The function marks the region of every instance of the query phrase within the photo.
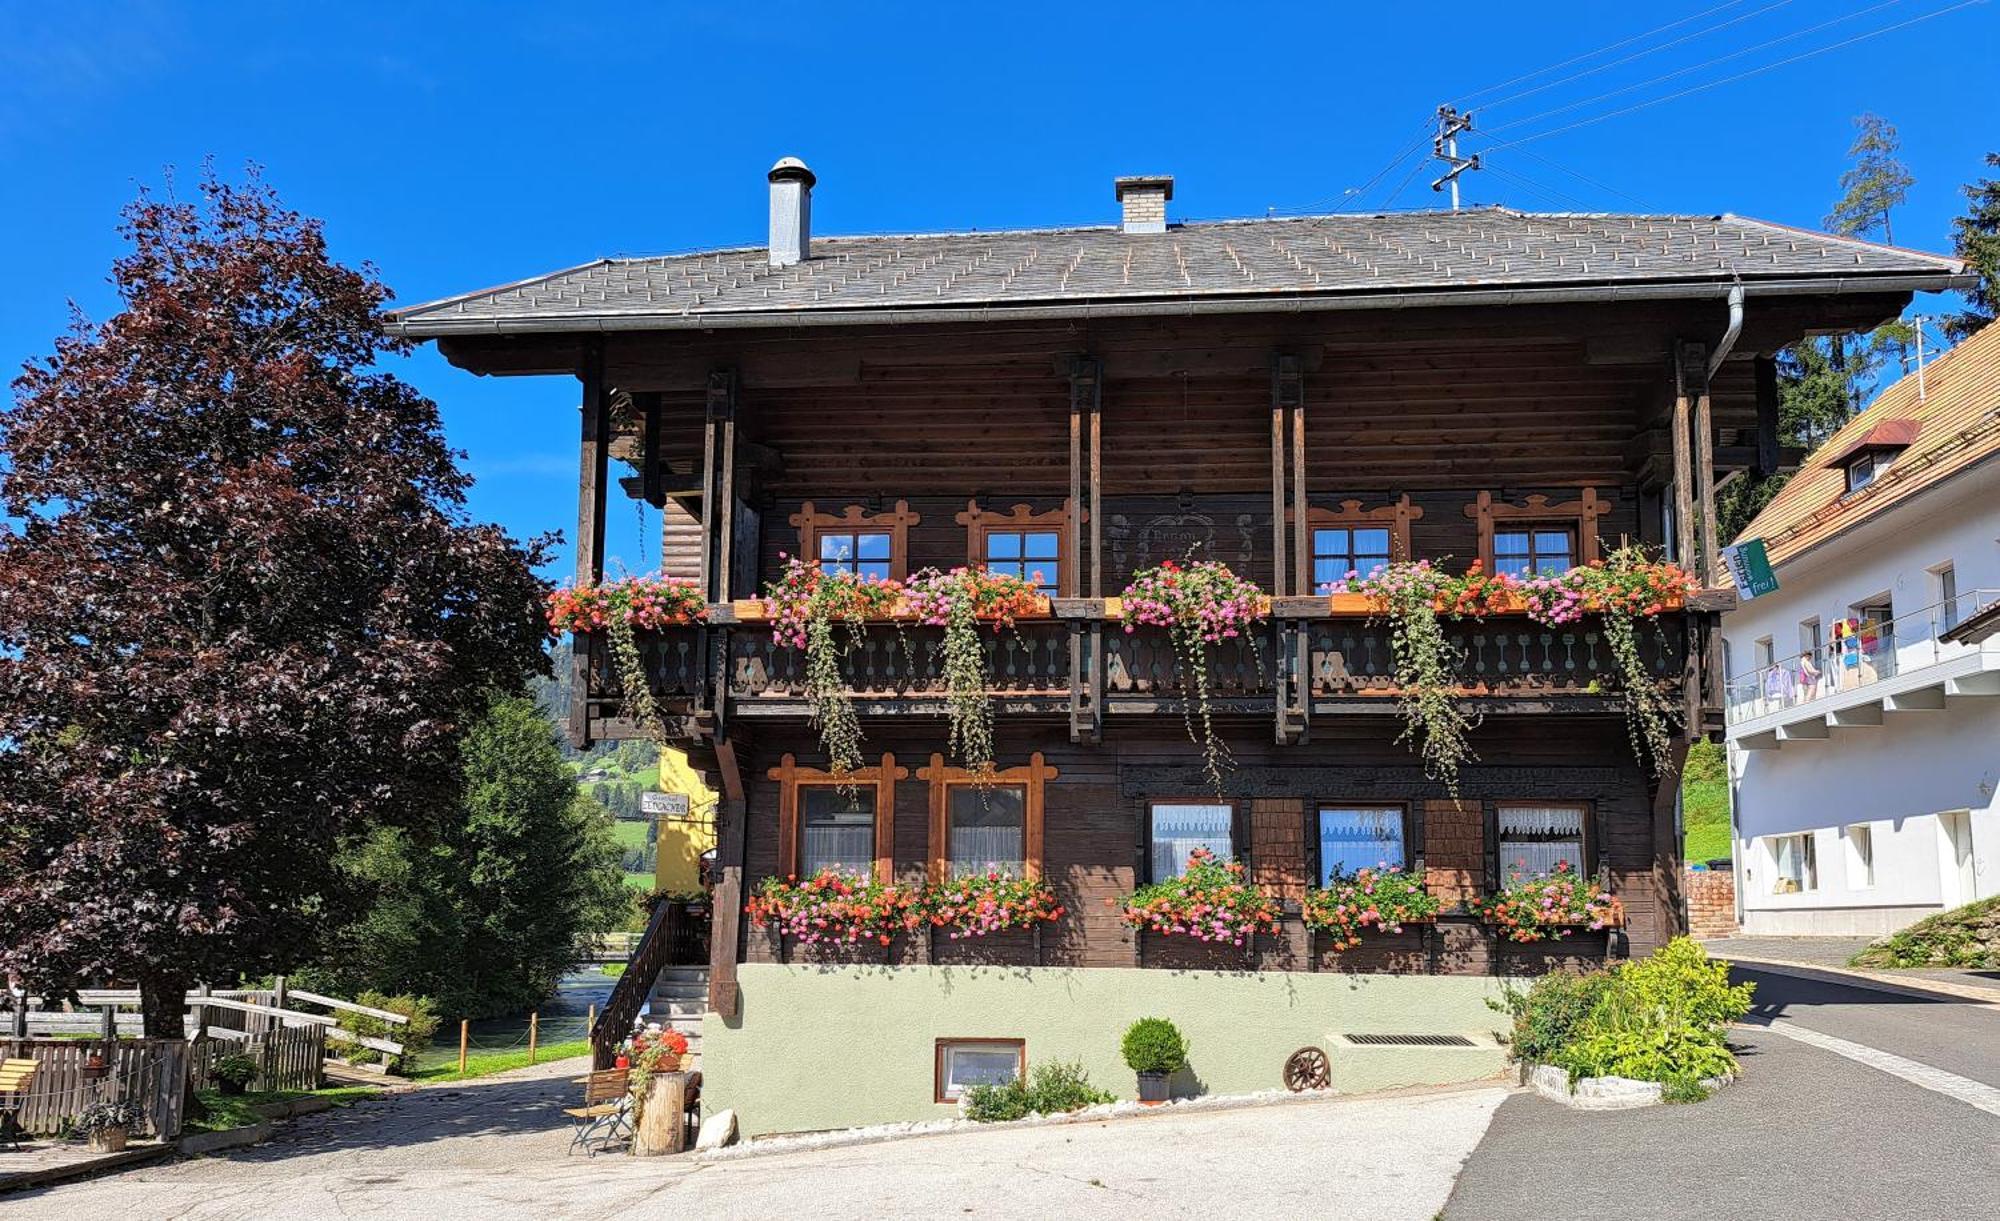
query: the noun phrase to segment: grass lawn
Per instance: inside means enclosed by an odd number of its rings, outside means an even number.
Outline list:
[[[613,978],[618,978],[626,972],[628,963],[602,963],[599,968],[606,977]]]
[[[1732,856],[1728,784],[1722,746],[1710,743],[1699,743],[1690,749],[1683,775],[1684,858],[1691,863]]]
[[[469,1079],[527,1066],[530,1062],[527,1049],[523,1047],[492,1051],[473,1051],[468,1055],[467,1070],[461,1079],[456,1057],[418,1069],[410,1075],[410,1079],[420,1081]],[[587,1038],[544,1044],[537,1050],[536,1063],[588,1055],[592,1049]]]
[[[650,822],[643,820],[617,820],[613,822],[614,838],[621,849],[627,851],[645,849]]]
[[[656,877],[654,873],[628,872],[623,875],[625,885],[629,888],[642,894],[650,894],[655,887]]]
[[[206,1111],[200,1119],[190,1118],[185,1125],[186,1131],[195,1132],[224,1130],[252,1125],[266,1118],[254,1109],[260,1105],[312,1097],[326,1098],[341,1106],[382,1096],[383,1091],[376,1087],[351,1085],[325,1088],[315,1091],[291,1090],[225,1096],[214,1090],[201,1091],[198,1096]]]

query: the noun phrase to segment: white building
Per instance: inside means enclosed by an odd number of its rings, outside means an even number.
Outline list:
[[[1765,539],[1780,589],[1742,604],[1724,618],[1737,894],[1745,934],[1882,934],[1929,914],[2000,893],[2000,472],[2000,326],[1995,324],[1945,355],[1889,389],[1816,452],[1742,536]]]

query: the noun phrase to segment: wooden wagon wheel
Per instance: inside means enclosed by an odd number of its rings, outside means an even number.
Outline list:
[[[1283,1077],[1286,1087],[1294,1093],[1309,1089],[1324,1089],[1330,1085],[1330,1065],[1326,1053],[1318,1047],[1308,1046],[1293,1053],[1286,1062]]]

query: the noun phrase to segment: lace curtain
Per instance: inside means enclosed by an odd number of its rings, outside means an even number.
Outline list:
[[[1151,876],[1156,880],[1179,876],[1184,872],[1189,855],[1195,848],[1206,848],[1223,860],[1233,856],[1233,809],[1226,805],[1159,804],[1152,807]]]
[[[1544,876],[1554,871],[1559,863],[1567,863],[1572,873],[1582,875],[1584,867],[1582,844],[1582,808],[1573,806],[1502,806],[1498,814],[1500,837],[1500,863],[1503,879],[1517,872],[1524,877]]]

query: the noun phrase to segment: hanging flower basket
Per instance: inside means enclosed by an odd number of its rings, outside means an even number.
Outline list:
[[[552,633],[600,631],[619,623],[642,631],[696,622],[706,618],[707,609],[695,581],[689,579],[651,576],[626,578],[596,585],[556,589],[547,596],[546,618]]]
[[[1156,567],[1137,571],[1116,604],[1118,618],[1128,634],[1142,627],[1161,627],[1169,632],[1183,695],[1183,715],[1191,739],[1201,746],[1208,779],[1219,794],[1223,786],[1223,772],[1234,765],[1230,753],[1214,728],[1209,691],[1208,650],[1211,645],[1246,636],[1255,643],[1252,626],[1270,617],[1270,599],[1256,585],[1234,574],[1227,565],[1214,561],[1191,561],[1185,565],[1168,559]]]

